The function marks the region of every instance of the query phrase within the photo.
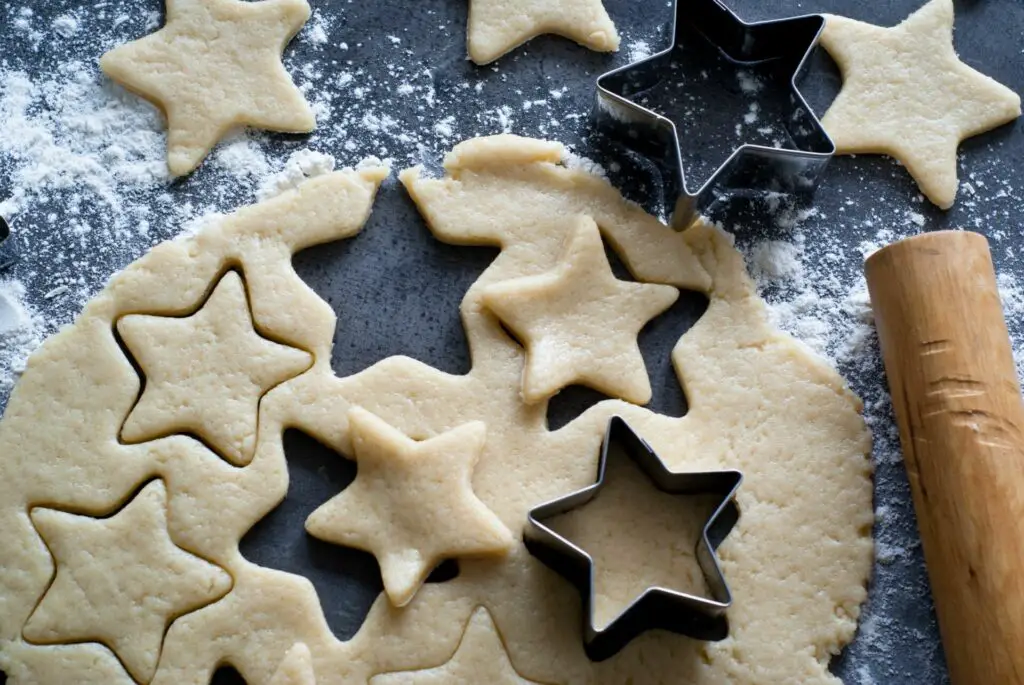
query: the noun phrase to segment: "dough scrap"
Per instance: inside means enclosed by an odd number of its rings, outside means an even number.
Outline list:
[[[620,44],[620,37],[601,0],[470,0],[468,28],[469,56],[477,65],[490,63],[517,47],[542,34],[556,34],[570,39],[590,49],[601,52],[617,51]]]
[[[431,572],[442,560],[471,556],[504,555],[514,543],[511,531],[472,493],[471,473],[486,443],[486,424],[474,421],[422,442],[413,441],[368,411],[356,407],[348,415],[353,451],[358,467],[356,480],[338,495],[314,511],[306,520],[306,530],[313,536],[334,544],[347,545],[372,552],[379,561],[385,590],[394,607],[402,607],[409,603]]]
[[[481,606],[473,613],[455,653],[448,662],[435,668],[414,672],[403,672],[377,675],[370,679],[370,685],[478,685],[484,683],[491,685],[540,685],[523,678],[516,672],[509,658],[493,620],[487,610]]]
[[[839,154],[874,153],[890,155],[901,161],[918,184],[922,193],[942,210],[951,208],[958,192],[957,149],[963,140],[1012,121],[1021,115],[1021,99],[1016,93],[961,62],[953,47],[954,0],[931,0],[898,25],[889,29],[838,16],[829,16],[820,42],[839,65],[844,81],[841,91],[823,118],[824,128],[834,140]]]
[[[0,664],[27,679],[57,673],[67,681],[133,685],[128,673],[100,681],[98,666],[111,664],[102,644],[41,646],[24,642],[20,631],[53,574],[52,560],[26,512],[38,504],[102,516],[146,481],[159,477],[168,487],[168,530],[177,544],[229,571],[235,585],[225,597],[170,624],[152,685],[206,685],[219,664],[232,664],[249,683],[268,683],[297,641],[309,646],[319,685],[364,685],[372,675],[434,668],[449,661],[473,613],[483,606],[499,627],[507,656],[521,679],[555,685],[759,685],[777,682],[840,685],[828,669],[830,657],[852,639],[873,558],[870,441],[857,401],[834,370],[769,324],[768,314],[726,233],[702,224],[678,234],[627,201],[605,180],[559,165],[565,150],[558,144],[501,136],[465,142],[448,155],[445,178],[431,179],[414,169],[401,176],[436,237],[451,243],[500,245],[501,253],[467,293],[461,308],[473,361],[470,373],[455,377],[404,357],[389,358],[353,376],[337,379],[330,367],[332,341],[338,329],[333,310],[301,281],[291,267],[291,254],[312,245],[353,235],[364,224],[383,171],[341,172],[309,180],[296,190],[229,216],[188,239],[160,245],[110,281],[74,324],[49,340],[31,359],[0,422],[0,579]],[[740,469],[746,477],[738,498],[743,516],[718,553],[734,595],[730,640],[710,645],[663,633],[647,633],[607,662],[592,664],[582,650],[580,603],[574,589],[527,553],[519,537],[505,558],[460,560],[458,578],[424,585],[408,605],[398,609],[382,594],[355,637],[342,643],[329,630],[313,584],[303,577],[253,565],[237,552],[241,537],[286,496],[288,476],[282,442],[285,429],[299,429],[341,453],[352,454],[352,435],[344,416],[361,406],[407,436],[423,441],[477,420],[487,424],[487,440],[472,477],[473,493],[517,535],[530,508],[592,483],[607,420],[621,414],[674,470]],[[546,403],[524,405],[520,392],[525,353],[481,302],[491,284],[550,271],[558,262],[568,234],[580,215],[590,216],[637,280],[700,290],[711,299],[707,313],[679,342],[671,355],[691,411],[679,419],[616,400],[601,402],[556,432],[546,428]],[[113,336],[114,323],[125,314],[191,312],[227,268],[239,268],[249,289],[253,321],[266,337],[314,354],[313,368],[267,393],[260,405],[257,449],[250,465],[236,469],[194,439],[179,435],[137,445],[120,444],[116,436],[139,394],[139,379]],[[43,663],[55,653],[61,656],[59,672]],[[359,323],[342,321],[341,336]]]
[[[678,289],[669,286],[621,281],[613,275],[597,225],[591,217],[580,217],[570,233],[564,255],[555,268],[545,273],[494,284],[483,293],[483,301],[524,343],[527,349],[526,367],[523,374],[523,399],[531,404],[547,399],[569,385],[580,383],[607,394],[640,405],[647,404],[652,396],[651,384],[637,340],[638,333],[649,321],[665,311],[678,299]]]
[[[174,545],[166,526],[166,491],[161,481],[153,481],[119,512],[104,520],[39,507],[31,512],[32,521],[54,556],[58,567],[53,581],[23,629],[28,641],[44,644],[98,640],[111,647],[135,678],[148,683],[155,671],[166,628],[172,619],[215,601],[229,591],[232,579],[226,572]]]
[[[161,108],[168,121],[168,169],[173,176],[183,176],[195,170],[215,145],[234,127],[245,126],[290,133],[308,133],[317,125],[312,110],[280,61],[284,49],[309,18],[311,13],[307,0],[166,0],[166,26],[153,34],[111,50],[100,58],[100,67],[107,76]]]
[[[122,439],[132,443],[147,442],[167,435],[193,431],[232,464],[243,466],[251,461],[257,437],[257,411],[260,400],[269,389],[307,370],[313,363],[309,353],[272,342],[261,337],[254,329],[244,286],[237,272],[230,271],[221,280],[200,310],[185,318],[130,315],[118,320],[117,330],[145,375],[145,387],[141,397],[129,415],[122,430]]]

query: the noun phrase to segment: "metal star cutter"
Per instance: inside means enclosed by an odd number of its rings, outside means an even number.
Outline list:
[[[672,47],[648,58],[605,74],[598,79],[597,124],[617,141],[655,163],[665,181],[667,199],[675,204],[671,224],[678,230],[685,230],[719,194],[729,191],[767,191],[790,194],[814,192],[836,148],[796,85],[826,23],[820,14],[746,24],[720,0],[676,0]],[[672,64],[685,61],[686,45],[696,40],[705,41],[735,67],[769,66],[788,77],[783,120],[791,145],[778,147],[745,143],[736,149],[698,189],[688,186],[680,144],[682,125],[658,113],[658,101],[650,101],[652,109],[637,103],[638,97],[672,77]]]
[[[728,637],[729,628],[726,612],[732,602],[731,594],[714,552],[738,521],[740,513],[734,499],[744,477],[737,471],[678,473],[669,471],[648,444],[632,430],[621,417],[613,417],[609,423],[602,447],[596,481],[593,485],[533,509],[529,514],[524,539],[529,552],[572,583],[580,593],[584,606],[583,634],[585,651],[591,660],[600,661],[610,658],[643,632],[654,629],[667,630],[701,640],[718,641]],[[547,525],[547,521],[588,504],[596,498],[605,484],[609,459],[628,458],[634,462],[659,491],[682,496],[715,495],[717,504],[703,528],[695,549],[695,555],[709,590],[709,596],[703,597],[662,587],[647,588],[603,628],[596,628],[594,618],[594,560],[588,553]]]

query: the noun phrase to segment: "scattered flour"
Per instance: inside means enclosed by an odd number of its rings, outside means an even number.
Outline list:
[[[291,154],[281,171],[266,178],[262,183],[257,193],[259,200],[267,199],[297,187],[303,182],[310,178],[332,172],[335,168],[335,158],[330,155],[321,153],[308,149],[303,149]]]

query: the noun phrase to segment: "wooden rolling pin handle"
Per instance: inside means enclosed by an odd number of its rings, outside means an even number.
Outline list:
[[[953,685],[1024,685],[1024,412],[1016,370],[987,241],[979,234],[950,231],[926,234],[896,243],[869,257],[866,266],[867,279],[939,621]]]

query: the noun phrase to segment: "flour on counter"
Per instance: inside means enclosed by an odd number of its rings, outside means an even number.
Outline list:
[[[39,317],[25,301],[26,289],[19,280],[0,280],[0,393],[8,394],[24,369],[27,358],[42,342],[45,332]]]

